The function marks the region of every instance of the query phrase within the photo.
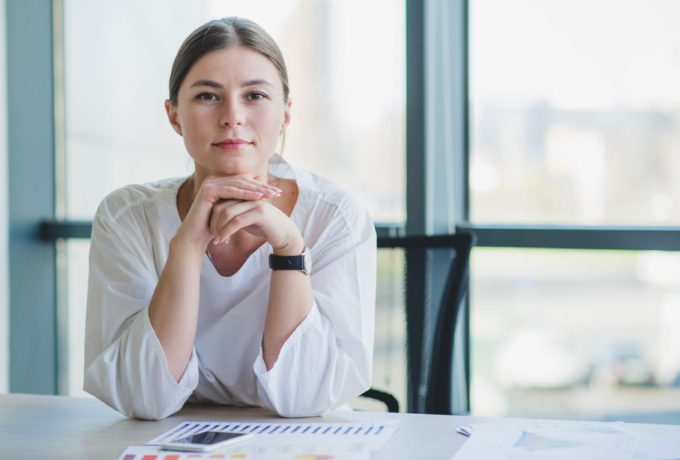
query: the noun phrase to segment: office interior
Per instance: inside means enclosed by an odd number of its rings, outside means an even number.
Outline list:
[[[259,22],[280,44],[290,72],[293,118],[283,153],[287,160],[332,179],[360,197],[371,210],[379,236],[472,233],[476,238],[469,265],[469,287],[456,332],[452,414],[680,423],[680,183],[674,173],[680,169],[680,30],[675,23],[680,4],[666,0],[370,0],[172,0],[0,0],[0,387],[0,392],[82,396],[82,356],[87,283],[88,226],[101,199],[122,185],[191,174],[191,165],[180,140],[168,125],[163,108],[172,58],[184,36],[208,19],[236,14]],[[403,254],[380,249],[373,385],[395,395],[402,411],[416,410],[409,401]],[[356,407],[375,407],[360,400]]]

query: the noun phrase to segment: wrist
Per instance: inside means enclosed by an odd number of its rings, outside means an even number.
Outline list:
[[[207,248],[207,244],[206,243],[189,240],[178,235],[176,235],[170,240],[169,249],[170,253],[183,258],[189,257],[192,258],[202,259]]]
[[[284,242],[283,244],[276,246],[272,245],[272,250],[274,255],[281,256],[290,256],[299,255],[303,252],[305,248],[305,244],[301,236],[299,235],[294,238]]]

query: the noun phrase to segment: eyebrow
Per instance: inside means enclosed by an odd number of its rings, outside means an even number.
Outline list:
[[[222,84],[215,81],[202,79],[203,80],[198,80],[190,85],[191,88],[195,87],[204,86],[220,89],[224,88]],[[246,87],[251,86],[262,85],[273,86],[273,84],[266,80],[262,79],[254,79],[252,80],[248,80],[242,83],[240,87]]]
[[[205,86],[216,88],[224,88],[222,87],[224,86],[217,82],[210,80],[198,80],[193,83],[189,86],[192,88],[194,87]]]

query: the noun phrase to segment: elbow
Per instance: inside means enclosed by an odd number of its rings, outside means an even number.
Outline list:
[[[143,410],[139,411],[137,410],[133,410],[128,413],[124,414],[130,417],[138,420],[153,421],[158,421],[166,418],[174,413],[174,411],[151,411]]]
[[[365,373],[354,369],[355,372],[351,373],[343,378],[328,381],[324,383],[320,382],[315,393],[303,395],[295,393],[284,398],[282,394],[268,405],[281,417],[288,418],[298,418],[322,416],[348,403],[370,388],[371,375],[370,371]]]
[[[128,406],[121,407],[120,412],[127,416],[138,420],[153,421],[158,421],[166,418],[176,413],[182,408],[182,404],[176,407],[170,405],[156,404],[146,404],[142,402],[139,404],[132,404]]]
[[[143,403],[136,401],[128,401],[124,402],[116,398],[109,394],[105,394],[98,389],[86,386],[85,385],[84,390],[102,402],[126,417],[139,420],[158,421],[164,419],[178,411],[171,408],[165,408],[155,405],[151,407]]]
[[[322,416],[331,410],[331,408],[324,405],[315,405],[293,404],[281,404],[276,407],[272,407],[278,416],[284,418],[301,418]]]
[[[272,391],[267,392],[263,387],[260,396],[263,405],[273,411],[279,416],[285,418],[303,418],[308,417],[321,416],[341,404],[341,402],[335,404],[335,399],[328,393],[328,389],[317,387],[316,392],[298,391],[302,389],[296,385],[297,391]]]
[[[140,420],[156,421],[164,419],[178,411],[182,406],[164,404],[159,400],[154,401],[148,400],[140,394],[134,395],[134,392],[127,392],[121,387],[125,387],[121,383],[109,385],[100,381],[96,376],[86,370],[84,377],[84,383],[83,390],[118,412],[127,417]]]

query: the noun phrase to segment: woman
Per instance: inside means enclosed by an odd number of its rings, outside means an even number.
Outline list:
[[[91,246],[85,360],[85,390],[131,418],[161,419],[179,410],[186,401],[265,406],[284,416],[316,416],[347,402],[369,387],[371,378],[375,290],[375,231],[367,210],[340,188],[304,170],[290,166],[274,151],[290,120],[291,105],[286,68],[280,50],[266,32],[248,19],[227,18],[203,24],[183,42],[171,70],[169,99],[164,103],[170,124],[181,137],[196,167],[193,176],[125,187],[112,193],[101,204],[94,219]]]

